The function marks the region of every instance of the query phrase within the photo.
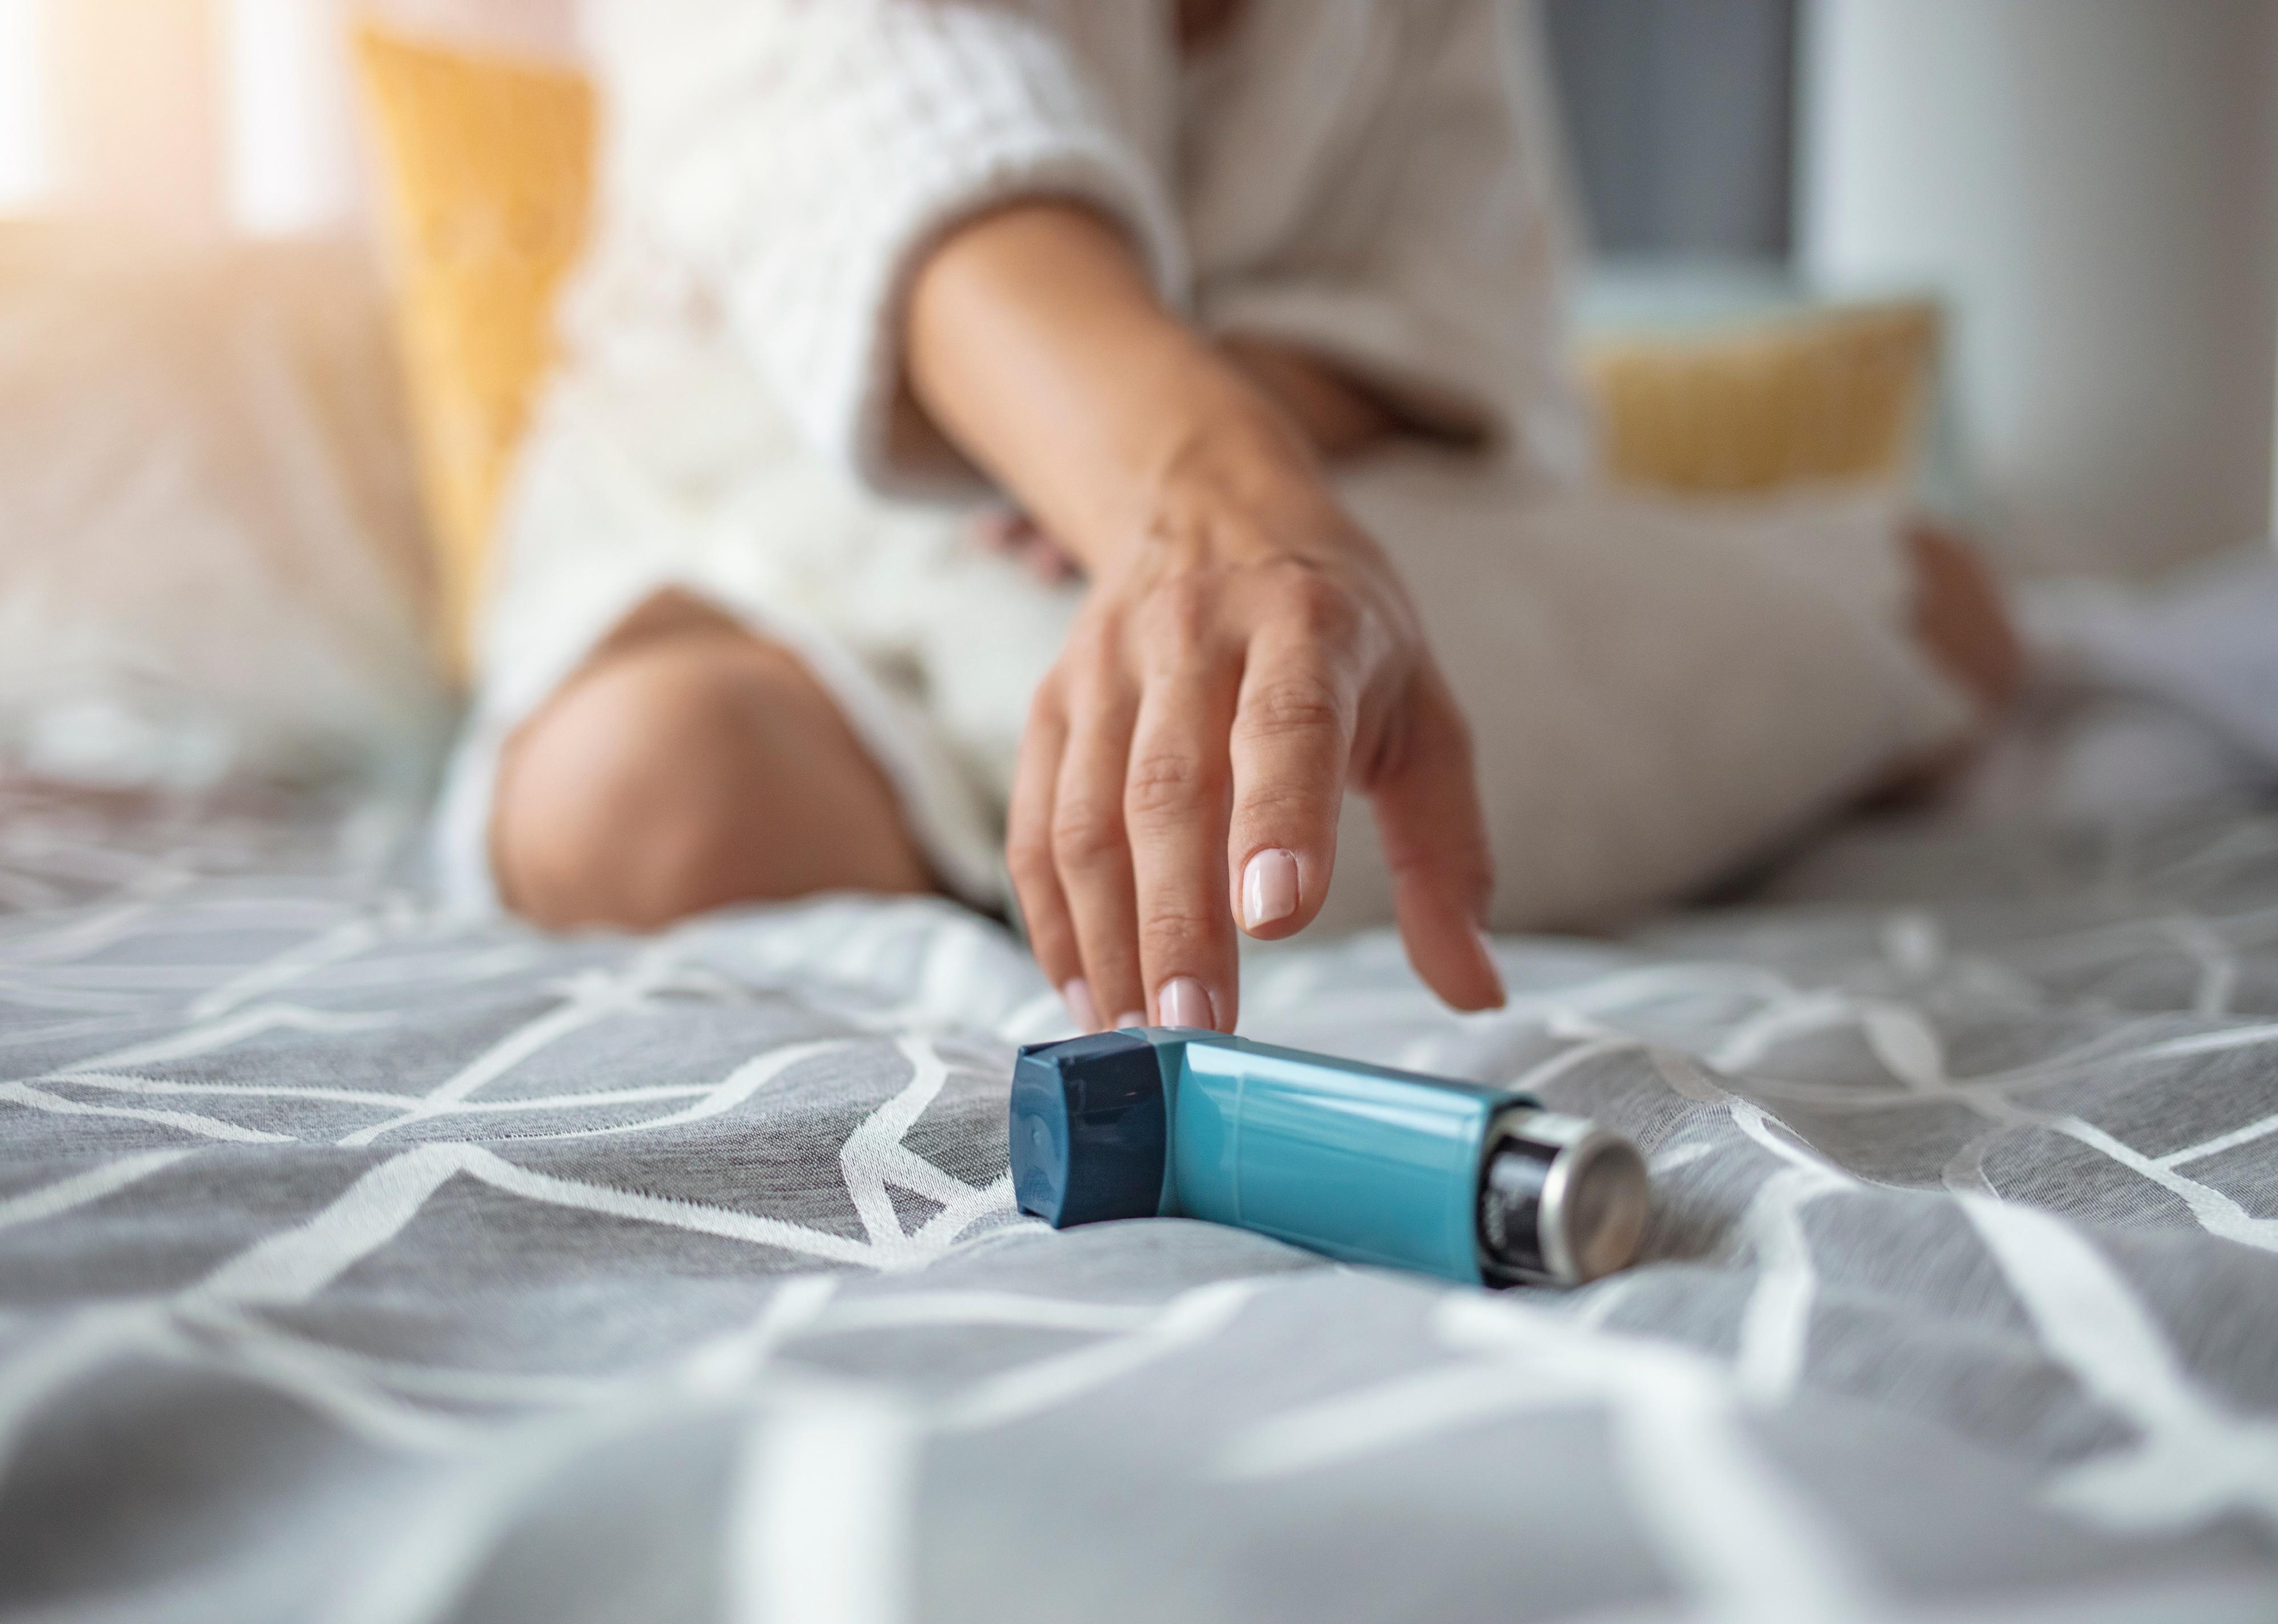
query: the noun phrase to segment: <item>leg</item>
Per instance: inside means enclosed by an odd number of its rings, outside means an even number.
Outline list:
[[[789,898],[834,888],[910,894],[935,888],[888,782],[852,733],[830,695],[791,653],[680,593],[663,593],[647,602],[508,743],[501,757],[490,833],[493,870],[507,905],[549,929],[598,925],[645,929],[731,902]]]

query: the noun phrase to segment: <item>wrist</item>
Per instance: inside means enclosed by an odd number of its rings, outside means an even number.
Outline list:
[[[1233,366],[1270,398],[1302,432],[1313,451],[1326,461],[1334,463],[1357,456],[1399,432],[1399,422],[1380,399],[1334,363],[1296,345],[1235,332],[1219,337],[1216,347]]]
[[[1095,575],[1108,574],[1137,551],[1224,561],[1273,553],[1320,553],[1349,528],[1324,480],[1322,464],[1303,433],[1274,403],[1212,356],[1212,377],[1195,379],[1175,393],[1178,408],[1157,416],[1132,462],[1120,503],[1103,514],[1094,556],[1086,558]]]
[[[1334,583],[1357,611],[1395,635],[1416,632],[1415,614],[1395,571],[1376,542],[1348,516],[1307,442],[1278,411],[1262,401],[1219,417],[1196,416],[1190,431],[1168,438],[1101,556],[1086,560],[1092,577],[1120,593],[1179,576],[1197,574],[1220,581],[1258,571]]]

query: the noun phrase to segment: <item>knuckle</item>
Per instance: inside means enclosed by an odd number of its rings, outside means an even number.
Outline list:
[[[1031,742],[1041,729],[1058,721],[1064,713],[1066,705],[1061,671],[1057,667],[1038,684],[1030,700],[1028,713],[1028,728],[1023,739],[1023,749],[1033,748]]]
[[[1087,796],[1066,797],[1056,809],[1050,831],[1049,850],[1052,862],[1060,868],[1079,870],[1095,867],[1120,850],[1125,838],[1120,811],[1110,803]]]
[[[1034,824],[1016,824],[1008,833],[1005,850],[1006,865],[1016,882],[1023,890],[1048,882],[1053,873],[1053,853],[1049,833]]]
[[[1214,612],[1214,595],[1204,582],[1191,576],[1184,576],[1163,583],[1149,594],[1143,613],[1143,629],[1150,647],[1159,654],[1183,655],[1204,646],[1208,641]]]
[[[1314,569],[1298,568],[1288,572],[1276,586],[1278,611],[1309,644],[1335,645],[1351,641],[1357,633],[1362,617],[1360,603],[1349,589]]]
[[[1143,954],[1150,963],[1191,969],[1204,965],[1217,951],[1218,924],[1216,919],[1181,904],[1157,903],[1140,926]]]
[[[1120,678],[1120,660],[1114,640],[1104,636],[1072,639],[1064,651],[1065,691],[1061,702],[1078,712],[1115,689]]]
[[[1135,821],[1155,821],[1189,814],[1200,804],[1209,788],[1209,776],[1202,763],[1195,758],[1170,751],[1147,751],[1134,756],[1129,766],[1125,789],[1125,805],[1128,815]]]
[[[1235,814],[1235,826],[1241,831],[1264,832],[1258,837],[1281,842],[1314,837],[1323,829],[1334,827],[1342,799],[1328,784],[1281,781],[1258,783],[1246,789]]]
[[[1236,726],[1243,736],[1251,740],[1269,740],[1318,730],[1341,734],[1345,725],[1347,707],[1339,689],[1323,672],[1295,671],[1261,680],[1244,698]]]
[[[1476,771],[1473,731],[1464,713],[1449,695],[1411,689],[1409,698],[1387,721],[1377,753],[1377,776],[1391,777],[1434,769],[1451,772],[1469,782]]]

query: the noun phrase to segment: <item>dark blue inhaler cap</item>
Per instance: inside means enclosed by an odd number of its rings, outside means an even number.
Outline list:
[[[1150,1041],[1123,1033],[1111,1032],[1066,1041],[1025,1046],[1018,1052],[1010,1099],[1009,1162],[1019,1208],[1059,1227],[1108,1220],[1156,1216],[1160,1210],[1168,1155],[1168,1112],[1158,1050]]]

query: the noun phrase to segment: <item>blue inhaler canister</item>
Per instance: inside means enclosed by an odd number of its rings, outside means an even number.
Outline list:
[[[1548,1111],[1525,1094],[1318,1056],[1205,1031],[1162,1027],[1119,1031],[1022,1048],[1014,1071],[1010,1110],[1010,1162],[1019,1208],[1059,1227],[1117,1218],[1175,1215],[1242,1226],[1347,1261],[1416,1269],[1468,1284],[1581,1283],[1627,1265],[1642,1235],[1650,1197],[1647,1169],[1633,1145],[1595,1124]]]

